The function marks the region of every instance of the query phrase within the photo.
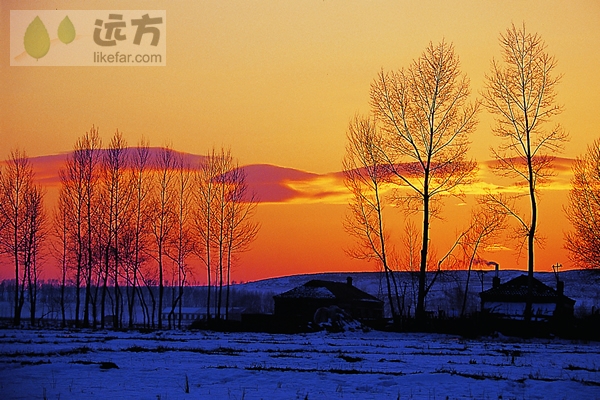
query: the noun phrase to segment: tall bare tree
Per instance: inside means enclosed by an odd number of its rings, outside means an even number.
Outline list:
[[[169,314],[169,326],[175,322],[175,310],[179,305],[178,323],[178,327],[181,328],[183,299],[184,289],[189,271],[188,259],[195,249],[195,241],[191,229],[191,224],[192,174],[191,167],[186,161],[182,154],[177,154],[175,161],[175,169],[176,175],[174,189],[174,205],[175,207],[173,219],[174,225],[170,239],[167,253],[169,257],[174,263],[176,268],[177,292]],[[173,290],[175,290],[175,282],[172,282]]]
[[[151,161],[148,141],[142,139],[131,155],[131,166],[130,170],[131,176],[130,182],[132,186],[132,212],[130,229],[132,234],[131,243],[131,275],[127,280],[131,287],[130,292],[128,292],[128,301],[129,327],[132,328],[134,323],[134,310],[136,297],[141,297],[138,291],[140,276],[140,266],[145,261],[146,255],[149,249],[149,236],[150,230],[148,229],[151,213],[149,207],[149,203],[152,177],[151,172]]]
[[[103,167],[103,182],[105,187],[104,191],[108,205],[108,221],[107,242],[105,260],[105,277],[101,307],[104,308],[104,302],[107,291],[107,280],[111,276],[114,287],[113,312],[113,327],[120,328],[122,323],[122,298],[119,281],[122,273],[122,253],[121,244],[124,228],[127,224],[128,213],[131,199],[131,186],[128,181],[130,177],[127,173],[129,166],[126,142],[123,137],[121,132],[116,131],[111,140],[104,154]],[[104,326],[104,311],[102,317],[102,326]]]
[[[217,151],[213,148],[201,161],[195,177],[193,224],[199,239],[197,254],[206,268],[207,274],[207,291],[206,312],[207,320],[210,320],[211,316],[210,308],[211,304],[212,280],[212,261],[213,225],[214,219],[213,212],[215,207],[217,193],[217,189],[215,179],[218,173],[217,164],[213,161],[217,156]]]
[[[44,192],[40,185],[33,184],[27,194],[25,199],[26,207],[25,230],[25,236],[23,242],[23,262],[27,279],[28,296],[30,311],[30,322],[32,326],[36,324],[36,308],[37,304],[39,279],[41,270],[42,246],[46,238],[47,228],[47,218],[43,202]]]
[[[246,175],[244,169],[235,164],[231,170],[227,174],[227,180],[229,187],[229,193],[227,197],[227,218],[226,241],[227,245],[226,252],[226,293],[225,310],[226,314],[225,318],[229,319],[230,294],[231,278],[233,263],[239,253],[247,251],[250,247],[251,243],[256,239],[260,226],[257,222],[252,219],[256,210],[257,200],[255,194],[249,190],[246,180]]]
[[[372,111],[386,138],[385,156],[398,189],[394,195],[398,204],[408,213],[422,212],[422,233],[419,273],[419,283],[416,315],[418,319],[424,318],[430,223],[431,217],[435,217],[441,206],[440,199],[447,194],[459,195],[461,186],[469,183],[473,180],[476,169],[476,163],[468,159],[469,135],[475,130],[478,103],[468,104],[468,98],[470,94],[469,81],[465,75],[461,74],[459,60],[452,45],[443,41],[436,45],[431,43],[419,58],[413,61],[409,67],[395,72],[381,72],[371,86],[371,101]]]
[[[215,304],[216,318],[221,320],[221,314],[223,295],[224,280],[226,276],[226,259],[227,243],[228,215],[228,200],[230,188],[228,174],[232,166],[233,161],[230,150],[221,149],[221,152],[210,160],[215,166],[215,174],[212,179],[216,184],[216,193],[214,207],[212,213],[214,220],[212,224],[214,231],[212,235],[212,247],[216,253],[216,280],[215,284],[218,284],[217,300]]]
[[[83,193],[83,201],[84,207],[81,211],[83,214],[84,237],[82,239],[85,250],[85,296],[83,322],[83,326],[89,326],[90,308],[92,301],[92,277],[95,261],[93,239],[94,232],[93,221],[99,201],[99,190],[98,186],[100,162],[100,152],[102,144],[99,135],[98,129],[92,126],[92,128],[76,141],[73,157],[80,170]]]
[[[357,246],[347,251],[351,257],[360,259],[375,260],[381,265],[385,276],[388,299],[393,317],[397,319],[401,304],[394,304],[399,301],[397,285],[394,274],[389,262],[388,235],[385,230],[383,217],[385,184],[389,183],[391,170],[386,162],[384,138],[372,119],[356,116],[349,126],[347,137],[346,153],[343,163],[343,168],[346,186],[351,192],[353,197],[349,204],[350,212],[344,222],[345,231],[358,240]]]
[[[65,189],[61,187],[59,194],[58,201],[53,213],[53,218],[51,232],[54,238],[51,242],[54,255],[60,267],[60,296],[61,322],[62,327],[65,328],[67,324],[66,319],[66,289],[69,266],[69,259],[71,251],[69,247],[71,243],[69,228],[69,200],[66,195]]]
[[[81,306],[80,291],[83,283],[85,287],[84,314],[84,325],[89,326],[89,306],[91,301],[92,271],[94,266],[93,247],[92,243],[93,239],[94,226],[93,219],[97,211],[98,173],[101,142],[97,128],[93,126],[90,130],[76,140],[73,151],[67,158],[64,167],[59,170],[59,175],[61,182],[61,200],[64,214],[63,218],[69,233],[63,237],[71,243],[67,246],[74,255],[76,272],[75,277],[76,294],[75,323],[79,325],[81,313]]]
[[[34,172],[28,157],[25,152],[18,149],[11,152],[4,166],[0,168],[0,228],[0,241],[1,251],[9,255],[12,260],[15,272],[14,317],[13,321],[15,326],[21,325],[21,313],[24,302],[24,294],[27,275],[27,271],[24,267],[24,253],[25,243],[30,233],[28,219],[31,194],[35,190],[34,177]]]
[[[164,288],[165,260],[169,237],[174,226],[175,194],[176,175],[175,166],[175,156],[173,152],[169,147],[161,148],[155,162],[155,183],[151,201],[151,208],[153,211],[151,226],[152,232],[154,239],[154,247],[153,258],[157,261],[158,271],[159,298],[158,301],[158,328],[162,330],[163,324],[162,318],[164,295]]]
[[[572,186],[569,195],[569,203],[565,209],[567,217],[575,229],[565,235],[565,247],[569,252],[569,257],[576,266],[582,268],[600,269],[600,139],[596,139],[588,148],[586,153],[582,156],[577,158],[573,166],[573,177],[571,181]]]
[[[498,147],[492,150],[496,163],[495,171],[501,176],[514,179],[520,184],[525,184],[528,192],[510,196],[506,196],[490,193],[488,201],[495,203],[503,208],[505,213],[515,218],[518,223],[518,233],[527,245],[529,294],[526,304],[525,316],[528,321],[531,317],[531,290],[535,263],[534,250],[538,220],[538,191],[540,186],[548,182],[553,173],[553,165],[554,156],[561,151],[569,137],[559,124],[550,129],[544,128],[551,118],[563,111],[556,103],[556,86],[560,79],[560,75],[555,75],[556,59],[546,52],[546,44],[538,34],[527,32],[524,25],[518,28],[513,24],[500,38],[502,61],[493,60],[490,73],[486,77],[486,86],[483,92],[484,102],[487,109],[496,116],[496,125],[493,133],[503,141]],[[522,214],[513,206],[518,198],[525,196],[529,199],[530,216]]]

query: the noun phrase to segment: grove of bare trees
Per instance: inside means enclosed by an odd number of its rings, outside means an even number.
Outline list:
[[[218,292],[211,293],[216,309],[207,309],[207,316],[227,317],[232,273],[240,252],[248,250],[260,227],[252,219],[257,201],[247,187],[244,171],[236,163],[229,150],[213,150],[194,164],[185,156],[168,148],[151,149],[144,139],[134,148],[129,148],[121,133],[117,130],[104,148],[97,128],[93,127],[78,139],[59,172],[60,188],[52,218],[48,219],[43,204],[43,189],[37,184],[29,158],[19,150],[14,151],[0,170],[0,250],[12,260],[15,272],[14,325],[20,325],[23,306],[27,295],[31,316],[31,324],[35,324],[37,287],[43,259],[60,270],[60,301],[62,324],[72,323],[78,326],[123,327],[124,321],[130,328],[136,324],[164,328],[163,316],[167,315],[169,327],[181,326],[184,291],[193,273],[194,259],[201,260],[206,268],[209,288],[216,285]],[[75,303],[74,321],[68,321],[66,309],[69,302]],[[74,289],[74,299],[67,300],[67,286]],[[165,298],[165,284],[171,287],[169,299]],[[201,194],[210,186],[208,197]]]
[[[250,193],[247,185],[244,171],[235,162],[229,150],[213,150],[204,157],[195,175],[194,194],[193,199],[194,211],[190,217],[196,236],[199,240],[196,253],[206,267],[208,287],[207,296],[207,316],[210,316],[211,292],[214,285],[217,293],[215,306],[216,318],[221,318],[221,312],[228,313],[230,293],[231,271],[236,255],[247,250],[256,237],[260,226],[250,218],[255,213],[256,201],[254,194]],[[225,300],[225,308],[223,309],[223,287],[226,287]]]

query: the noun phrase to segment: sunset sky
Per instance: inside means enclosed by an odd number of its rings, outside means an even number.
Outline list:
[[[558,101],[566,110],[556,118],[572,136],[562,156],[554,183],[542,193],[540,231],[547,238],[545,249],[537,249],[536,269],[547,270],[556,262],[570,266],[562,245],[563,233],[570,228],[562,213],[570,179],[569,160],[584,152],[587,145],[600,136],[600,3],[596,1],[307,1],[20,1],[2,0],[0,7],[0,158],[5,159],[13,148],[22,148],[33,158],[69,152],[77,138],[95,125],[106,142],[117,128],[133,147],[143,135],[154,146],[171,145],[175,150],[202,155],[212,147],[229,146],[242,165],[251,165],[250,181],[262,197],[256,216],[262,228],[252,250],[242,256],[233,280],[241,281],[306,272],[371,270],[375,266],[348,258],[343,250],[353,244],[342,228],[347,199],[340,176],[348,123],[356,113],[368,113],[369,86],[379,70],[398,70],[420,55],[429,42],[451,41],[471,82],[473,100],[479,93],[492,58],[501,56],[497,37],[511,25],[525,22],[528,30],[540,34],[558,61],[557,72],[564,75],[558,87]],[[9,42],[9,10],[44,9],[82,10],[166,10],[167,28],[166,43],[167,61],[165,67],[10,67]],[[446,201],[445,220],[432,224],[432,244],[441,255],[457,230],[465,224],[472,199],[470,195],[466,205],[455,199]],[[486,170],[490,146],[497,142],[491,133],[492,117],[484,111],[472,140],[471,156],[481,162],[481,183],[470,189],[473,196],[485,186],[502,185]],[[505,243],[505,249],[485,254],[485,258],[500,261],[501,267],[525,269],[524,257],[517,262],[513,244]],[[403,228],[403,216],[389,209],[392,237],[397,239]],[[55,164],[38,161],[38,175],[55,173]]]

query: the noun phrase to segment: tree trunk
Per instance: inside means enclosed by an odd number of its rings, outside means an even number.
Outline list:
[[[535,193],[531,183],[530,185],[531,207],[532,218],[531,216],[531,225],[528,234],[528,285],[525,314],[525,320],[530,321],[533,315],[532,308],[533,298],[532,300],[533,292],[534,264],[534,252],[535,234],[537,222],[537,206]]]
[[[158,329],[162,329],[162,321],[163,299],[164,294],[163,275],[162,252],[162,244],[159,244],[159,255],[158,259],[159,267],[159,298],[158,309]]]
[[[17,234],[15,230],[15,247],[13,255],[15,262],[15,292],[14,307],[15,305],[14,312],[14,325],[19,327],[21,320],[21,315],[19,305],[19,284],[20,280],[19,273],[19,266],[18,249],[16,245],[18,242]]]
[[[423,213],[423,221],[422,244],[419,278],[418,289],[418,296],[416,312],[416,319],[422,322],[425,317],[425,310],[424,306],[425,300],[426,273],[427,269],[428,241],[429,241],[429,198],[426,194],[423,199],[424,210]]]

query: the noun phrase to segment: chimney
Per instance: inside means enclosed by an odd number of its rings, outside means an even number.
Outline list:
[[[489,264],[487,265],[494,265],[495,267],[495,274],[493,278],[492,288],[496,288],[500,285],[499,270],[499,265],[497,262],[491,261],[487,263]]]
[[[500,278],[496,276],[494,277],[493,278],[493,288],[496,288],[500,286]]]
[[[352,277],[347,277],[347,284],[348,286],[352,286],[353,285],[353,281]]]

